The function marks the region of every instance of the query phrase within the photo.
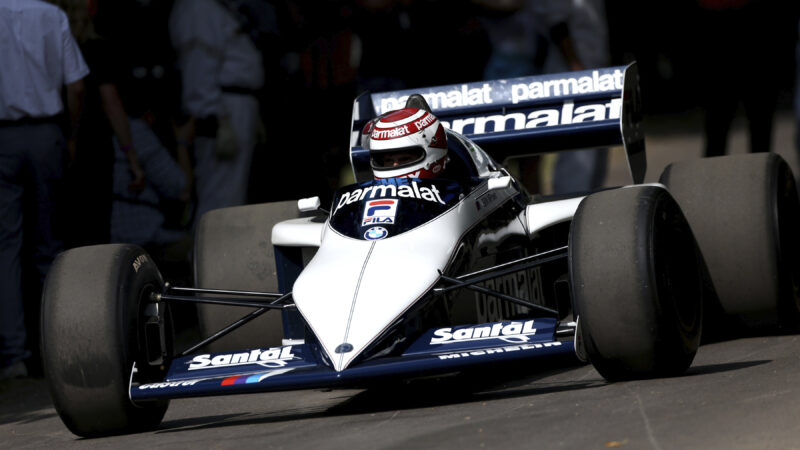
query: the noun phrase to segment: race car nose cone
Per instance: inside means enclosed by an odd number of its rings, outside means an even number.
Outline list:
[[[410,232],[380,240],[357,240],[334,233],[327,233],[322,246],[294,283],[293,295],[297,308],[329,357],[335,371],[345,370],[369,345],[373,343],[437,282],[440,272],[446,266],[458,233],[422,232]]]

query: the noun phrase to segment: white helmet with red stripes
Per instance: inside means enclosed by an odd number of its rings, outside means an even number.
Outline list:
[[[368,141],[371,165],[375,178],[430,178],[440,176],[447,161],[447,143],[444,128],[436,117],[426,108],[407,107],[383,115],[367,124],[363,132]]]

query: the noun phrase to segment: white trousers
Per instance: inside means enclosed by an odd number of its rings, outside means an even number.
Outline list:
[[[254,152],[259,124],[259,110],[257,98],[249,95],[223,93],[222,97],[223,115],[227,113],[238,145],[236,151],[230,156],[219,156],[217,152],[216,139],[205,137],[197,137],[194,144],[195,160],[195,178],[197,198],[196,220],[198,220],[204,213],[214,209],[245,204],[247,199],[250,170]]]

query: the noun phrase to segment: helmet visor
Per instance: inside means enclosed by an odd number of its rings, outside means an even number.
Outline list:
[[[402,168],[413,165],[422,161],[425,157],[425,151],[423,147],[419,146],[410,146],[412,147],[395,148],[395,149],[380,151],[371,150],[371,164],[373,169],[378,169],[385,170]]]

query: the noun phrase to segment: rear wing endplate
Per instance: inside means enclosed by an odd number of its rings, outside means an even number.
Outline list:
[[[514,157],[551,152],[623,145],[632,179],[635,184],[643,183],[646,170],[645,146],[641,123],[643,118],[637,66],[633,63],[629,65],[556,74],[515,78],[378,93],[364,93],[355,99],[351,127],[351,157],[356,179],[369,179],[368,152],[360,146],[360,132],[368,121],[386,112],[404,107],[409,95],[416,93],[423,95],[434,113],[446,127],[468,137],[499,161]]]

